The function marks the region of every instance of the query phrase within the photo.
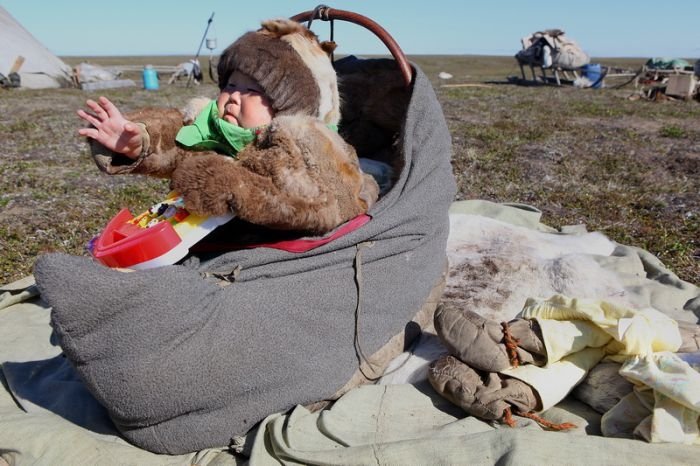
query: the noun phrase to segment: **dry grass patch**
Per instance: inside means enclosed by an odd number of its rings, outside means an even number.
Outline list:
[[[451,132],[454,152],[452,163],[459,188],[458,199],[474,198],[531,204],[543,211],[543,221],[555,227],[583,223],[617,241],[650,250],[684,280],[700,283],[700,103],[692,101],[645,102],[628,100],[634,89],[581,90],[568,87],[522,87],[505,84],[506,76],[520,73],[512,57],[411,57],[432,80]],[[0,137],[4,140],[0,169],[0,282],[10,282],[29,273],[37,255],[50,250],[82,255],[86,244],[122,206],[139,212],[167,192],[167,182],[137,177],[109,177],[100,173],[90,159],[84,141],[75,133],[81,124],[74,111],[88,98],[99,95],[76,90],[48,90],[40,91],[2,91],[0,101]],[[202,87],[164,86],[155,93],[131,87],[103,92],[125,111],[144,106],[182,106],[191,96],[216,95],[217,88],[208,79]],[[92,62],[104,64],[177,64],[186,57],[93,58]],[[446,83],[490,83],[473,87],[440,87]],[[445,82],[437,77],[440,71],[450,72],[454,78]],[[621,60],[605,64],[628,66],[637,62]],[[68,62],[75,64],[82,60],[76,57]]]

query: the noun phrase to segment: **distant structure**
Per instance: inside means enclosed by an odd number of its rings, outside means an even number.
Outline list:
[[[72,87],[76,86],[73,76],[71,67],[58,58],[45,47],[27,30],[0,5],[0,83],[2,87],[45,88]]]
[[[558,84],[560,84],[559,74],[577,70],[590,63],[590,57],[577,43],[566,36],[564,31],[560,29],[548,29],[533,33],[521,39],[522,49],[514,55],[520,67],[523,80],[527,80],[524,69],[525,64],[530,67],[532,74],[532,79],[536,81],[535,67],[539,67],[546,82],[546,70],[551,70]]]
[[[189,61],[178,64],[175,70],[169,79],[168,84],[172,84],[176,81],[182,78],[187,78],[189,83],[190,78],[196,84],[201,84],[203,77],[199,61],[196,59],[190,59]]]

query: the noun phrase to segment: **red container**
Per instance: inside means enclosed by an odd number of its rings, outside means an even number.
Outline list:
[[[183,241],[170,223],[163,221],[149,228],[145,229],[129,222],[134,217],[128,209],[122,209],[115,217],[111,219],[104,230],[93,244],[92,253],[93,257],[105,265],[111,267],[127,268],[162,256],[178,246]]]

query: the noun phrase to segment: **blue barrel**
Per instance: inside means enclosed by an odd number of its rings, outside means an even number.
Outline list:
[[[151,65],[147,65],[143,71],[143,77],[144,89],[151,90],[158,90],[159,88],[158,75],[155,69]]]
[[[601,77],[602,69],[600,64],[587,64],[582,67],[582,72],[584,77],[585,77],[592,83],[592,87],[597,89],[602,86],[602,81]]]

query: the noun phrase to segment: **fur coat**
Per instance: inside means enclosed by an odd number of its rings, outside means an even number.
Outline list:
[[[373,178],[361,171],[355,149],[314,117],[299,115],[277,116],[254,142],[244,148],[236,159],[210,151],[190,151],[176,145],[175,136],[183,124],[189,124],[204,106],[205,99],[193,99],[184,110],[147,108],[124,116],[140,125],[144,142],[143,152],[135,161],[110,151],[97,142],[91,142],[93,156],[99,168],[109,174],[135,173],[171,179],[171,188],[183,196],[187,210],[200,215],[219,215],[229,212],[250,223],[278,230],[294,230],[322,234],[368,210],[378,198],[378,187]]]

